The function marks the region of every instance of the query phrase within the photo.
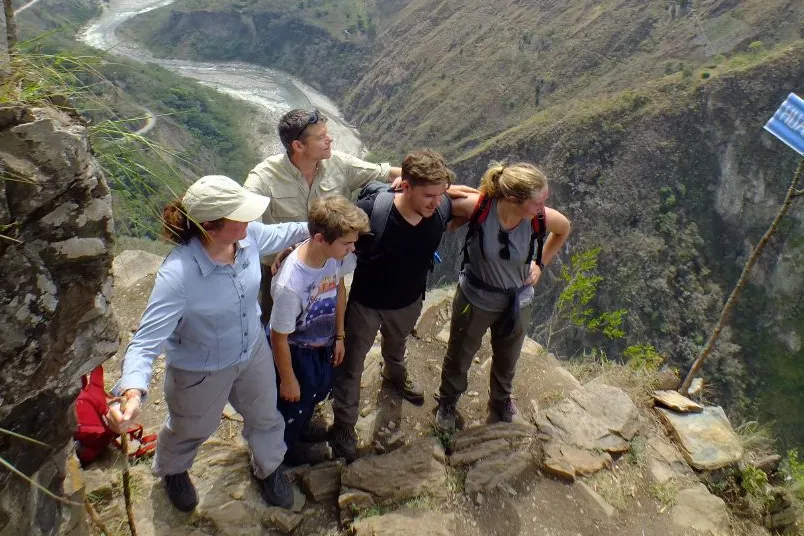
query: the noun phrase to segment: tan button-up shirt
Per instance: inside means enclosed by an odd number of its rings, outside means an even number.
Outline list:
[[[249,174],[244,184],[245,188],[255,193],[270,197],[271,201],[263,217],[263,223],[269,224],[291,222],[306,221],[310,206],[314,198],[337,194],[350,198],[353,191],[357,190],[372,180],[387,182],[391,167],[389,163],[373,164],[342,152],[332,151],[332,157],[319,162],[313,182],[311,187],[300,171],[292,163],[286,153],[271,156],[256,166]],[[261,258],[264,264],[271,264],[276,255]]]
[[[389,163],[373,164],[341,152],[333,151],[331,158],[319,162],[313,182],[310,187],[299,170],[292,163],[286,153],[273,155],[256,166],[249,174],[244,184],[245,188],[255,193],[270,197],[271,201],[263,217],[263,222],[269,224],[296,221],[306,221],[310,205],[315,198],[338,194],[350,198],[353,191],[357,190],[373,179],[387,183],[390,167]]]

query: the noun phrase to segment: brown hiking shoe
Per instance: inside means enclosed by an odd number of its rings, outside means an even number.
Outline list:
[[[404,377],[397,379],[392,379],[383,372],[383,376],[384,380],[398,391],[404,399],[417,406],[422,406],[424,403],[424,391],[416,382],[414,382],[406,371]]]
[[[290,467],[295,467],[301,465],[308,464],[313,465],[327,461],[332,458],[330,449],[326,443],[313,443],[299,442],[287,451],[284,458],[283,464]]]
[[[300,435],[300,441],[307,443],[320,443],[328,440],[329,436],[329,428],[325,423],[318,421],[311,421],[306,428]]]
[[[438,430],[442,432],[453,433],[458,427],[458,418],[456,406],[456,401],[439,400],[436,414],[435,425]]]
[[[332,452],[334,458],[345,458],[347,463],[353,463],[357,458],[357,436],[354,427],[335,424],[330,430],[329,437],[329,442]]]
[[[488,405],[488,409],[489,413],[487,421],[490,424],[500,422],[513,423],[523,423],[524,421],[520,415],[511,397],[507,397],[504,401],[489,400]]]

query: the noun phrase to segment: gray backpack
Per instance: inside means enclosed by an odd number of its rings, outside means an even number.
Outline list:
[[[389,218],[392,210],[395,193],[388,184],[377,181],[372,181],[365,185],[358,194],[358,200],[373,199],[373,205],[370,220],[371,231],[374,236],[369,254],[370,259],[376,255]],[[439,218],[440,225],[442,232],[446,229],[451,213],[451,200],[445,193],[436,209],[435,216]]]

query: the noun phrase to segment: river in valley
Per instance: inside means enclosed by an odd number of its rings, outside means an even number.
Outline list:
[[[260,112],[249,129],[259,136],[258,146],[260,153],[265,156],[283,151],[276,132],[277,121],[284,113],[293,108],[319,108],[329,119],[329,130],[335,139],[334,148],[351,154],[360,155],[365,151],[358,132],[344,120],[338,108],[333,101],[301,81],[283,72],[257,65],[239,62],[200,62],[185,60],[158,58],[142,48],[117,36],[116,30],[121,24],[142,13],[171,4],[175,0],[110,0],[104,7],[101,16],[92,22],[80,32],[79,39],[88,45],[111,54],[146,63],[153,63],[185,77],[190,78],[226,94],[253,104]]]

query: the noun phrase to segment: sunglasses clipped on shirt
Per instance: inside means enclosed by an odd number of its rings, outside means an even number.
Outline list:
[[[307,121],[305,125],[299,132],[293,141],[298,141],[309,126],[318,123],[321,119],[321,115],[318,109],[314,108],[309,114]]]
[[[498,233],[498,241],[501,246],[499,253],[500,258],[504,260],[510,260],[511,256],[510,244],[509,237],[509,233],[501,228]]]

